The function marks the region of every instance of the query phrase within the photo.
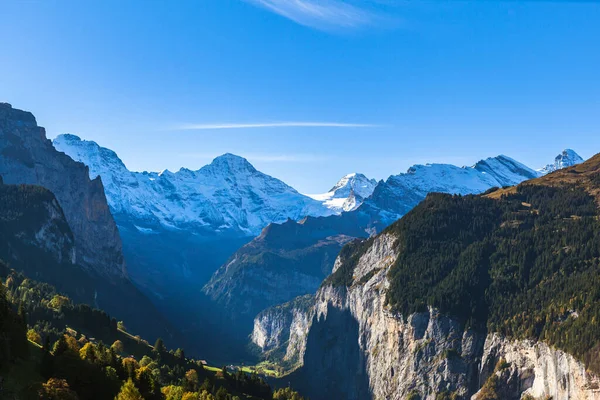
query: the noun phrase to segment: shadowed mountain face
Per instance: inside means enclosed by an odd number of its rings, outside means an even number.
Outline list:
[[[198,289],[203,286],[218,267],[234,252],[249,241],[271,222],[285,222],[288,218],[299,219],[309,215],[330,215],[334,212],[319,202],[299,193],[283,182],[257,170],[244,158],[231,154],[225,154],[214,159],[211,163],[196,171],[183,168],[176,172],[130,172],[114,151],[102,147],[94,142],[82,140],[75,135],[60,135],[53,142],[56,149],[89,166],[90,177],[95,178],[100,176],[105,186],[109,205],[119,229],[130,276],[137,286],[150,296],[161,309],[186,329],[191,329],[204,318],[204,305],[198,299]]]
[[[120,279],[126,276],[125,262],[123,257],[121,240],[115,223],[108,207],[101,179],[90,180],[86,166],[55,150],[50,141],[46,139],[44,128],[38,126],[32,113],[14,109],[7,103],[0,103],[0,171],[5,183],[20,184],[33,184],[42,186],[50,190],[56,197],[72,230],[75,242],[75,256],[77,263],[89,270],[112,279]]]
[[[95,271],[83,268],[77,263],[76,252],[76,243],[63,211],[54,195],[48,190],[40,186],[30,185],[13,185],[0,183],[0,259],[8,263],[11,268],[24,272],[27,277],[51,284],[74,300],[104,309],[114,317],[130,321],[129,328],[135,333],[143,333],[150,338],[163,337],[168,341],[180,340],[168,323],[147,299],[126,279],[109,279]]]
[[[349,311],[333,307],[328,307],[326,317],[319,318],[315,316],[307,339],[307,345],[304,357],[304,365],[286,378],[295,387],[301,387],[303,391],[309,398],[317,400],[339,399],[360,400],[371,398],[369,387],[369,380],[366,371],[366,362],[364,355],[359,346],[359,324]]]
[[[3,231],[2,256],[13,268],[24,271],[27,275],[50,283],[71,296],[76,300],[101,307],[117,318],[125,318],[129,321],[133,332],[145,332],[151,337],[161,336],[170,341],[175,332],[147,298],[133,286],[127,277],[120,236],[105,197],[102,182],[99,178],[91,180],[86,166],[55,150],[50,141],[46,139],[44,128],[39,127],[31,113],[15,109],[5,103],[0,103],[0,175],[2,179],[2,221],[0,225]],[[20,188],[12,184],[28,184]]]
[[[210,282],[202,289],[212,299],[231,312],[232,318],[246,322],[246,329],[249,333],[254,316],[267,307],[287,301],[291,298],[315,291],[325,277],[331,273],[334,261],[341,248],[353,238],[342,234],[334,234],[333,230],[317,224],[319,218],[309,218],[299,223],[290,220],[281,225],[273,224],[264,229],[261,235],[237,251],[213,276]]]

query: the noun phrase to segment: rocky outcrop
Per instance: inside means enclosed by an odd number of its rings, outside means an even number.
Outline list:
[[[74,236],[76,252],[75,261],[83,267],[112,279],[127,276],[120,237],[117,228],[107,204],[102,181],[98,178],[90,180],[87,167],[64,154],[56,151],[46,136],[44,128],[38,126],[34,116],[28,112],[12,108],[10,104],[0,102],[0,171],[5,183],[40,185],[50,190],[56,197]]]
[[[389,399],[400,400],[408,398],[433,399],[442,394],[459,398],[487,398],[478,392],[492,374],[498,375],[493,387],[502,399],[519,399],[526,395],[536,398],[573,399],[600,399],[597,377],[589,374],[581,363],[569,355],[539,342],[511,340],[496,334],[464,329],[464,325],[432,308],[427,311],[405,316],[392,312],[386,304],[386,293],[389,288],[388,271],[397,256],[394,236],[388,232],[374,239],[358,260],[351,272],[351,285],[337,286],[327,282],[317,292],[313,310],[300,310],[288,307],[263,312],[256,320],[252,341],[268,352],[284,343],[286,352],[280,351],[281,361],[295,357],[299,359],[302,366],[285,378],[314,399],[344,398],[349,399]],[[294,338],[294,345],[290,346],[292,320],[304,320],[315,313],[308,327],[304,326],[298,332],[307,332],[305,339]],[[344,260],[339,256],[333,270],[342,273]],[[267,317],[278,318],[285,322],[280,325]],[[496,367],[501,359],[505,363],[501,370]],[[277,314],[286,311],[287,316]]]
[[[459,323],[431,309],[427,312],[414,314],[405,319],[392,313],[385,304],[385,294],[388,287],[387,274],[388,268],[395,259],[394,236],[386,234],[378,237],[360,259],[353,272],[353,286],[323,286],[317,294],[314,318],[308,335],[304,358],[304,367],[293,374],[302,375],[306,373],[303,369],[312,371],[310,376],[320,376],[325,380],[347,376],[353,383],[363,381],[367,388],[356,388],[358,392],[367,392],[374,399],[403,399],[416,392],[425,398],[445,391],[466,397],[477,373],[477,355],[481,353],[485,336],[471,331],[464,331]],[[334,320],[354,320],[354,331],[348,334],[357,338],[352,352],[348,347],[348,342],[327,339],[321,332],[331,332],[337,329],[328,319],[333,312]],[[325,354],[349,355],[352,359],[330,360],[311,349],[311,345],[319,349]],[[322,398],[322,388],[308,387],[310,398]],[[328,391],[326,396],[347,396],[352,394]],[[337,371],[334,378],[328,371],[331,367]],[[337,261],[336,270],[341,267]],[[347,326],[353,325],[346,321]]]
[[[301,362],[306,348],[306,340],[315,310],[314,305],[315,300],[314,295],[301,296],[287,303],[269,308],[260,313],[254,320],[254,327],[251,337],[252,343],[258,347],[266,359],[276,362],[288,369],[293,369]]]
[[[498,391],[504,394],[503,398],[509,399],[513,398],[518,399],[525,395],[535,398],[551,398],[555,400],[565,400],[572,399],[587,400],[600,399],[600,378],[587,372],[585,366],[570,355],[562,351],[551,348],[547,344],[528,340],[510,340],[497,334],[489,334],[486,339],[481,360],[480,381],[485,382],[494,374],[497,378]],[[495,367],[501,360],[505,362],[505,367],[499,370]],[[482,398],[482,390],[473,396],[473,400]]]

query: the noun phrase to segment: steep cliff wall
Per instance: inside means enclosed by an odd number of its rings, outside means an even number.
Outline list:
[[[306,347],[306,339],[315,311],[315,295],[304,295],[297,298],[287,303],[269,308],[260,313],[254,320],[254,327],[251,337],[252,344],[256,345],[265,358],[278,363],[288,369],[292,369],[299,365],[302,361]]]
[[[481,359],[480,382],[487,382],[493,374],[497,379],[498,392],[506,399],[518,399],[525,395],[535,398],[551,398],[555,400],[577,399],[582,400],[592,400],[600,398],[600,381],[597,376],[589,373],[583,364],[567,353],[550,347],[544,343],[527,340],[510,340],[497,334],[489,334],[486,339]],[[494,371],[496,366],[502,360],[506,362],[506,367],[499,371]],[[476,400],[481,399],[485,388],[472,397]]]
[[[44,128],[38,126],[35,118],[31,113],[12,108],[10,104],[0,102],[0,172],[6,184],[33,184],[42,186],[48,189],[56,196],[74,236],[76,251],[76,262],[86,268],[107,277],[114,278],[124,277],[126,273],[120,237],[115,223],[109,210],[100,177],[90,181],[87,167],[73,160],[63,153],[56,151],[46,136]]]
[[[478,390],[495,374],[494,391],[503,399],[519,399],[527,394],[535,398],[574,399],[600,399],[598,378],[588,373],[583,364],[568,354],[540,342],[508,339],[496,334],[464,329],[464,325],[430,307],[427,312],[415,313],[405,318],[392,312],[386,304],[386,292],[389,288],[388,274],[389,268],[397,256],[394,244],[396,238],[391,234],[385,234],[376,238],[356,263],[352,273],[352,284],[345,286],[323,285],[317,293],[314,308],[303,311],[293,307],[267,310],[257,317],[252,340],[275,359],[279,353],[279,362],[295,358],[299,359],[300,367],[285,378],[304,390],[313,399],[344,398],[357,400],[366,398],[399,400],[408,398],[433,399],[442,394],[456,398],[487,398]],[[291,328],[293,320],[311,320],[294,333]],[[334,270],[341,268],[344,261],[338,257]],[[501,359],[506,363],[502,370],[495,370]],[[275,320],[284,321],[280,326]]]

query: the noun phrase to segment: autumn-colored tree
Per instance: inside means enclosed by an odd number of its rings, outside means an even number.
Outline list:
[[[182,400],[182,399],[184,392],[182,387],[180,386],[170,385],[162,388],[161,391],[165,398],[165,400]]]
[[[93,343],[89,342],[88,342],[80,349],[79,353],[80,357],[82,360],[86,360],[92,363],[96,362],[98,358],[95,345]]]
[[[68,350],[71,351],[76,354],[78,353],[80,349],[80,345],[74,337],[65,334],[65,338]]]
[[[69,347],[66,340],[66,335],[61,335],[55,343],[53,347],[53,351],[54,355],[58,356],[61,355],[69,350]]]
[[[186,391],[192,392],[196,392],[198,390],[199,384],[199,377],[197,371],[193,369],[191,369],[186,372],[185,377],[185,387]]]
[[[144,367],[150,365],[153,361],[151,358],[146,355],[144,355],[140,361],[140,363],[139,361],[140,366]]]
[[[68,297],[56,294],[53,298],[52,298],[48,304],[49,307],[55,310],[60,311],[61,308],[65,306],[70,304],[70,300]]]
[[[42,388],[39,393],[41,399],[46,400],[79,400],[77,393],[71,390],[66,380],[54,378],[50,378],[47,382],[42,385]]]
[[[130,357],[122,359],[122,365],[124,370],[126,374],[129,378],[133,378],[135,375],[135,371],[139,368],[139,364],[138,363],[134,358]]]
[[[273,400],[304,400],[304,398],[290,388],[288,387],[289,388],[284,388],[276,390],[273,394]]]
[[[182,397],[181,400],[200,400],[200,394],[196,392],[185,392]]]
[[[215,400],[215,397],[209,392],[205,390],[203,390],[200,394],[200,400]]]
[[[141,366],[136,372],[136,383],[141,393],[146,400],[150,400],[159,397],[156,383],[149,368],[145,366]]]
[[[42,345],[42,339],[39,333],[33,329],[29,329],[27,333],[27,339],[30,341],[35,343],[39,345]]]
[[[123,353],[124,349],[124,346],[121,340],[115,340],[111,347],[115,353],[119,354]]]
[[[144,400],[138,389],[136,387],[131,379],[128,379],[122,386],[120,391],[115,400]]]

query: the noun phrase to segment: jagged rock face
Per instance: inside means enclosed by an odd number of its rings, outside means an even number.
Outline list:
[[[336,382],[340,386],[361,384],[365,387],[355,387],[356,391],[375,399],[405,399],[409,394],[418,393],[426,396],[447,390],[463,396],[468,393],[472,375],[477,373],[477,356],[483,344],[483,336],[470,331],[464,332],[459,323],[439,314],[434,310],[409,316],[405,322],[401,316],[390,313],[385,304],[385,293],[388,287],[387,270],[395,258],[394,237],[388,234],[377,238],[358,263],[353,275],[353,284],[350,288],[326,286],[322,287],[317,294],[314,318],[307,337],[303,361],[305,366],[292,374],[324,381],[346,376],[349,382]],[[314,399],[337,398],[368,398],[346,393],[324,392],[318,383],[308,387],[308,395]],[[347,334],[355,340],[352,350],[346,341],[330,340]],[[329,359],[332,353],[342,358]],[[312,346],[325,354],[319,355]],[[342,329],[336,326],[344,320]]]
[[[600,399],[600,379],[596,376],[588,373],[584,365],[572,356],[562,351],[551,348],[546,344],[529,340],[509,340],[497,334],[489,334],[486,339],[481,362],[480,381],[484,382],[491,374],[495,374],[499,379],[499,386],[506,399],[518,399],[526,394],[536,398],[550,398],[557,400],[579,399],[584,400]],[[493,372],[495,367],[501,358],[509,364],[505,370]],[[473,396],[474,400],[481,398],[481,391]]]
[[[7,103],[0,103],[0,171],[5,183],[39,185],[48,189],[56,196],[74,236],[76,251],[76,262],[86,268],[111,278],[120,278],[126,275],[125,263],[122,253],[121,242],[117,228],[108,207],[101,179],[89,180],[87,167],[74,161],[63,153],[57,152],[46,137],[44,128],[38,126],[32,113],[14,109]]]
[[[306,347],[306,339],[314,314],[314,305],[315,299],[314,295],[310,294],[301,296],[287,303],[269,308],[258,314],[254,321],[254,327],[251,337],[252,343],[256,345],[266,358],[280,363],[289,370],[301,363]]]
[[[343,398],[358,399],[368,398],[401,400],[416,394],[422,399],[435,399],[437,394],[445,392],[465,399],[475,395],[493,371],[498,361],[503,359],[509,363],[508,369],[497,372],[499,377],[501,398],[518,399],[526,393],[541,399],[550,396],[556,399],[599,399],[600,395],[597,377],[588,374],[582,364],[566,353],[553,349],[542,343],[506,339],[496,334],[488,334],[464,329],[462,324],[432,308],[425,312],[404,316],[392,313],[386,303],[386,292],[389,287],[388,272],[396,257],[395,238],[389,233],[377,237],[355,265],[350,286],[332,286],[326,283],[317,292],[314,308],[303,311],[294,307],[266,310],[255,321],[254,343],[270,350],[271,357],[298,357],[302,366],[289,376],[289,380],[313,399]],[[314,314],[309,326],[299,329],[304,339],[294,338],[294,345],[290,346],[292,334],[287,321],[306,319]],[[283,319],[286,323],[274,329],[267,329],[274,324],[268,317]],[[340,269],[344,260],[338,258],[334,269]],[[290,313],[287,317],[278,315],[277,311]],[[277,352],[271,346],[284,346]],[[281,338],[289,334],[289,339]]]

